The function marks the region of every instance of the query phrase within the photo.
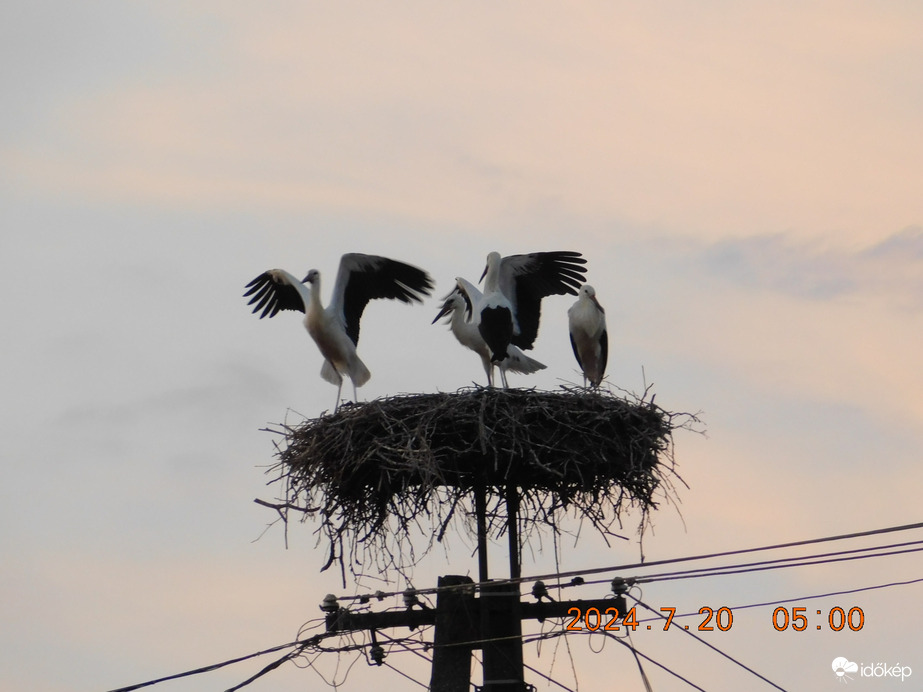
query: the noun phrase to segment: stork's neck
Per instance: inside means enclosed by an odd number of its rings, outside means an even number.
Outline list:
[[[320,278],[316,277],[312,282],[306,285],[307,291],[306,314],[309,315],[313,314],[318,315],[323,312],[323,307],[320,300]]]
[[[452,312],[450,327],[457,337],[461,335],[465,332],[468,323],[465,316],[464,306],[456,305]]]
[[[500,258],[497,253],[493,253],[488,257],[484,285],[484,294],[495,292],[500,290]]]

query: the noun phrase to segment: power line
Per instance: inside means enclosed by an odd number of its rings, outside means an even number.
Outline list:
[[[289,648],[297,647],[299,651],[316,644],[328,635],[324,634],[319,634],[307,640],[298,641],[276,646],[251,654],[176,674],[141,683],[115,689],[109,692],[129,692],[164,682],[213,671],[231,665]]]
[[[761,603],[730,606],[729,610],[734,611],[759,607],[776,606],[787,603],[798,602],[804,602],[812,600],[887,588],[915,584],[923,582],[923,578],[883,584],[812,595],[793,598],[779,599]],[[674,615],[673,619],[702,615],[699,611]],[[639,624],[658,620],[663,618],[658,614],[657,616],[638,620]]]
[[[523,578],[516,580],[505,580],[511,582],[515,581],[522,582],[527,581],[563,578],[591,574],[645,568],[655,566],[723,557],[821,543],[876,535],[893,532],[923,528],[923,522],[916,523],[820,538],[809,539],[772,545],[693,556],[675,558],[616,566],[582,569]]]
[[[508,579],[492,579],[491,584],[510,583],[521,583],[533,581],[558,579],[634,569],[645,569],[656,566],[703,560],[766,551],[858,538],[923,528],[923,522],[915,523],[831,536],[801,540],[764,546],[653,561],[581,569]],[[359,600],[364,602],[373,599],[381,600],[385,598],[403,595],[402,591],[386,592],[379,591],[372,594],[357,594],[338,597],[338,600]],[[480,581],[472,584],[444,586],[416,590],[417,595],[435,594],[441,591],[476,588],[483,586]]]
[[[283,656],[275,661],[269,664],[257,673],[241,683],[225,691],[227,692],[235,692],[248,685],[264,675],[276,669],[286,662],[300,655],[304,647],[300,647],[295,650],[287,653]]]
[[[864,547],[832,552],[794,557],[779,558],[774,560],[764,560],[755,562],[736,564],[729,567],[738,568],[751,567],[818,558],[833,557],[857,553],[866,553],[878,550],[885,550],[916,545],[923,546],[923,540],[879,546]],[[726,569],[725,567],[705,567],[688,570],[669,572],[646,576],[637,580],[638,583],[676,576],[687,575],[699,572],[705,572]]]
[[[716,647],[687,629],[680,629],[679,631],[691,636],[698,641],[704,644],[725,658],[744,669],[773,687],[784,692],[785,689],[774,683],[767,678]],[[663,619],[668,619],[640,600],[634,599],[641,606]]]
[[[843,560],[823,560],[819,558],[834,557],[859,553],[868,553],[909,546],[921,546],[913,550],[898,551],[865,555],[857,557],[881,557],[923,550],[923,540],[879,546],[867,547],[834,552],[783,558],[746,563],[697,568],[657,574],[625,580],[633,584],[639,584],[678,579],[739,574],[754,571],[793,566],[806,566]],[[609,579],[583,581],[580,586],[610,583]],[[573,584],[558,584],[557,589],[565,588]],[[766,567],[773,564],[777,567]]]
[[[724,576],[795,567],[800,567],[890,556],[923,551],[923,546],[915,548],[863,555],[852,555],[827,559],[801,558],[788,558],[784,561],[789,564],[766,564],[762,566],[739,569],[735,566],[720,568],[698,572],[692,572],[676,576],[662,577],[640,578],[633,580],[633,583],[653,583],[659,581],[696,578],[710,576]],[[795,563],[791,560],[800,560]]]
[[[693,633],[685,630],[680,630],[712,649],[717,653],[768,684],[782,692],[786,692],[786,690],[751,668]],[[632,646],[624,642],[622,638],[604,630],[597,630],[592,633],[598,633],[613,639],[627,647],[641,657],[659,667],[697,690],[704,690],[679,674],[639,651]],[[581,633],[585,636],[592,634],[581,631],[571,631],[563,630],[559,632],[547,633],[543,638],[551,638],[555,636],[567,636]],[[666,617],[658,613],[638,599],[634,599],[638,604],[654,613],[661,619],[666,619]],[[539,639],[535,637],[531,640]]]
[[[691,682],[691,681],[650,657],[641,652],[618,637],[608,632],[603,632],[604,635],[613,639],[622,645],[632,650],[635,654],[655,665],[688,685],[694,689],[702,692],[706,692],[703,688]]]
[[[647,692],[652,692],[651,686],[640,660],[639,653],[636,649],[629,633],[627,637],[629,646],[638,667],[641,678]]]
[[[923,550],[919,547],[873,553],[893,548],[923,544],[922,540],[881,546],[855,549],[795,558],[786,558],[735,565],[662,573],[636,579],[633,583],[649,583],[664,580],[738,574],[766,570],[895,555]],[[853,533],[715,553],[622,565],[575,570],[507,580],[494,580],[494,583],[522,583],[527,581],[563,578],[717,558],[850,539],[923,528],[922,522]],[[231,665],[286,649],[295,649],[232,690],[237,690],[288,661],[296,658],[311,646],[321,652],[342,652],[349,649],[361,649],[367,645],[325,649],[317,645],[333,633],[321,633],[310,638],[276,646],[244,656],[149,681],[115,689],[109,692],[130,692],[164,682],[213,671]],[[848,590],[793,600],[804,600],[917,583],[923,579],[917,579]],[[379,591],[372,595],[343,596],[342,600],[382,600],[387,597],[402,595],[403,592],[384,593]],[[687,633],[778,689],[783,689],[692,633]],[[432,594],[451,589],[480,587],[480,582],[463,586],[451,586],[417,590],[418,595]],[[673,674],[696,689],[701,689],[650,658],[638,652],[642,657]],[[387,637],[420,657],[427,658],[402,641]],[[788,601],[773,602],[739,607],[744,608],[783,603]],[[523,641],[534,641],[543,637],[524,638]],[[479,644],[497,640],[479,640]],[[546,678],[539,670],[531,670]],[[654,613],[647,605],[637,602]],[[663,619],[661,614],[654,612],[657,617]],[[563,688],[569,689],[549,678]],[[588,584],[601,582],[583,582]]]
[[[760,571],[767,568],[821,564],[828,562],[842,561],[842,559],[833,560],[825,560],[821,558],[839,558],[843,556],[852,555],[852,557],[843,559],[860,559],[868,557],[879,557],[923,550],[923,540],[879,546],[875,546],[832,552],[793,557],[789,557],[738,564],[699,568],[649,575],[633,579],[634,583],[647,583],[673,579],[694,578],[700,576],[709,576],[715,573],[729,573],[733,574],[751,571]],[[919,546],[911,549],[874,553],[872,551],[883,551],[898,548],[905,548],[909,546]],[[586,584],[599,583],[605,583],[605,580],[585,582]],[[867,553],[864,555],[856,555],[859,553]]]
[[[403,648],[421,658],[432,665],[432,658],[413,648],[408,645],[405,639],[399,639],[392,637],[385,632],[378,630],[377,634],[385,638],[388,642],[402,646]],[[426,642],[420,642],[425,648],[431,645]]]
[[[404,677],[425,689],[429,689],[429,686],[415,679],[387,662],[383,662],[383,665],[393,670]]]
[[[867,591],[913,584],[923,582],[923,578],[920,578],[911,580],[899,582],[895,582],[834,592],[810,596],[767,602],[736,607],[733,609],[740,609],[769,606],[778,604],[837,596]]]
[[[537,669],[526,663],[523,663],[523,667],[538,675],[561,688],[567,692],[576,692],[576,691],[568,687]]]

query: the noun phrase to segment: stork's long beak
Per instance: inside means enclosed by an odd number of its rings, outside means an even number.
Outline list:
[[[486,264],[485,267],[479,279],[479,283],[483,281],[488,269],[488,267]]]
[[[450,300],[446,300],[442,308],[438,314],[431,323],[434,324],[440,319],[449,314],[453,309],[453,305]]]
[[[605,314],[605,311],[598,301],[595,295],[590,298],[592,301],[596,306],[601,313]]]

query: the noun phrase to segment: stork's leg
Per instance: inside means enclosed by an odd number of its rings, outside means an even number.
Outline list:
[[[354,396],[353,401],[354,403],[358,403],[357,389],[355,382],[350,378],[353,388]]]
[[[500,368],[500,371],[502,386],[503,389],[508,389],[508,384],[506,376],[506,372],[504,368]]]
[[[490,388],[494,388],[494,366],[491,362],[487,367],[488,385]]]
[[[334,411],[335,412],[337,411],[340,404],[341,399],[342,379],[341,379],[338,385],[338,389],[336,401]]]

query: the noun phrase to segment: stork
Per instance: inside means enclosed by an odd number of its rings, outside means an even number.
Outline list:
[[[595,289],[590,284],[584,284],[580,289],[577,300],[568,310],[568,316],[570,339],[574,353],[584,375],[584,387],[588,379],[591,386],[595,388],[599,386],[603,378],[607,364],[608,348],[605,312],[596,297]]]
[[[445,298],[444,303],[433,323],[448,315],[450,328],[459,343],[477,353],[481,359],[490,387],[494,387],[494,368],[499,367],[503,389],[509,388],[506,376],[507,371],[529,374],[545,368],[545,365],[527,356],[517,347],[511,344],[507,348],[507,357],[498,362],[491,361],[491,351],[479,332],[479,314],[474,313],[473,306],[480,303],[483,297],[480,291],[468,281],[459,277],[456,281],[456,288]]]
[[[481,278],[484,282],[484,294],[474,309],[478,312],[478,330],[491,351],[491,361],[500,362],[507,356],[509,343],[526,350],[532,348],[538,331],[542,298],[550,295],[577,294],[576,289],[584,282],[585,260],[579,252],[558,251],[513,255],[502,258],[498,252],[490,252]]]
[[[321,285],[320,272],[311,269],[301,282],[283,269],[271,269],[259,275],[247,284],[244,296],[253,296],[247,305],[255,304],[253,314],[262,310],[260,317],[273,317],[281,310],[296,310],[305,313],[304,325],[325,359],[320,374],[323,379],[338,386],[335,412],[339,405],[344,374],[353,384],[354,402],[357,398],[356,388],[366,383],[372,375],[357,354],[361,316],[369,301],[378,298],[396,299],[405,303],[418,302],[431,293],[433,282],[426,272],[413,266],[381,256],[351,253],[342,255],[330,302],[325,310],[320,299]]]

